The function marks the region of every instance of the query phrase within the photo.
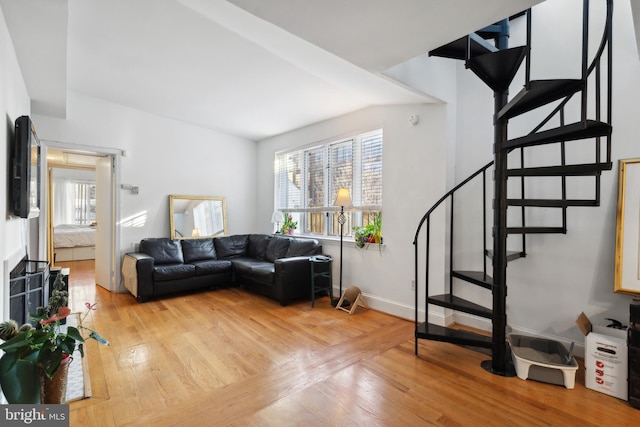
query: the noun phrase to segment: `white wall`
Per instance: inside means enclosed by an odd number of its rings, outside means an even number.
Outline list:
[[[366,250],[355,248],[354,242],[345,242],[343,260],[343,288],[354,285],[359,287],[372,307],[406,318],[414,318],[414,294],[409,285],[413,277],[413,240],[416,226],[425,211],[444,193],[446,186],[447,125],[446,106],[441,104],[372,107],[262,141],[258,144],[258,223],[262,231],[273,230],[270,220],[274,204],[274,185],[273,170],[274,154],[278,151],[382,127],[384,134],[383,199],[383,230],[384,246],[381,252],[372,247]],[[333,256],[334,287],[337,291],[339,280],[339,245],[335,242],[323,241],[323,251]],[[417,126],[411,126],[408,122],[408,117],[416,112],[421,119]],[[441,226],[436,232],[433,240],[442,242]],[[439,244],[436,256],[442,260],[444,244]],[[442,277],[443,262],[440,262],[440,273]]]
[[[5,172],[0,175],[0,200],[4,201],[3,217],[0,228],[0,282],[3,290],[0,294],[0,319],[5,319],[8,312],[8,303],[5,299],[5,277],[10,269],[15,266],[15,257],[22,258],[25,254],[28,220],[13,217],[9,211],[8,186],[8,176],[10,144],[13,133],[15,119],[22,115],[28,115],[30,111],[30,101],[11,40],[2,10],[0,8],[0,113],[4,127],[0,134],[0,162]],[[6,270],[5,261],[9,258]]]
[[[447,188],[451,188],[456,184],[455,173],[456,168],[455,161],[456,142],[457,138],[456,133],[457,129],[456,124],[457,93],[456,62],[445,58],[435,57],[430,57],[426,54],[422,54],[405,62],[385,71],[385,74],[409,86],[417,89],[445,103],[447,110],[447,166],[446,170]]]
[[[527,257],[510,263],[507,271],[508,299],[507,305],[508,323],[516,330],[537,335],[545,335],[566,341],[582,343],[584,338],[574,322],[581,311],[598,322],[604,322],[605,317],[616,318],[624,323],[628,322],[628,308],[631,298],[613,293],[613,278],[617,193],[617,178],[616,163],[621,158],[640,157],[640,150],[637,139],[637,101],[640,95],[640,69],[633,30],[629,2],[616,2],[614,19],[613,126],[613,170],[604,173],[602,180],[601,206],[596,208],[568,208],[568,233],[564,235],[528,235]],[[545,3],[534,9],[534,45],[536,49],[532,57],[532,78],[579,78],[579,63],[572,51],[579,51],[579,35],[564,35],[565,31],[580,31],[581,1],[559,0]],[[492,122],[493,96],[473,73],[459,65],[458,82],[458,116],[456,172],[458,182],[492,159]],[[605,2],[592,2],[592,22],[600,22],[603,12],[595,6]],[[474,263],[464,248],[475,243],[466,241],[458,251],[467,262]],[[480,296],[478,302],[490,305],[490,296]],[[539,219],[544,221],[551,220],[555,214],[542,214]],[[593,184],[589,184],[586,188],[593,194]],[[594,45],[599,39],[599,35],[593,38]],[[550,159],[546,153],[541,160]],[[471,206],[461,210],[473,211]],[[540,188],[532,188],[533,193]]]
[[[126,157],[120,157],[118,169],[121,183],[139,186],[139,194],[133,194],[128,190],[119,190],[118,231],[120,235],[120,255],[134,250],[141,239],[149,237],[169,237],[170,233],[168,198],[170,194],[226,196],[229,234],[255,231],[256,190],[257,174],[255,167],[257,150],[255,142],[234,137],[216,131],[150,114],[72,92],[68,96],[67,120],[35,115],[33,120],[41,140],[95,147],[97,152],[105,148],[126,151]]]

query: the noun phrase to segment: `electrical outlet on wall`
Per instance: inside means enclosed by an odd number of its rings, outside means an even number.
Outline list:
[[[415,290],[415,279],[412,279],[410,283],[410,288],[411,290]]]

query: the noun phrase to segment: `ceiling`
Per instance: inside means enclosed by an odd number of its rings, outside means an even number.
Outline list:
[[[436,102],[429,95],[405,86],[385,75],[385,71],[454,39],[527,8],[539,0],[299,0],[1,0],[0,4],[8,26],[32,103],[32,113],[67,118],[67,93],[73,92],[254,140],[259,140],[373,105]]]

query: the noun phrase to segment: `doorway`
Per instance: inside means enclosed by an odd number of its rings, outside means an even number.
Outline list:
[[[48,146],[46,156],[47,184],[47,258],[53,266],[82,263],[85,267],[90,266],[95,275],[95,283],[108,290],[116,291],[116,272],[114,259],[115,247],[115,224],[114,211],[115,179],[115,154],[82,149]]]

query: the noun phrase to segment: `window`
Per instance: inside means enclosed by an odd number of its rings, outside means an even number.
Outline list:
[[[54,179],[52,199],[53,201],[53,217],[54,225],[66,224],[85,225],[89,225],[96,221],[96,189],[95,182],[61,179]]]
[[[73,189],[74,199],[74,224],[84,225],[88,225],[94,222],[96,218],[95,214],[96,206],[96,187],[94,183],[72,182],[68,184],[71,185]]]
[[[300,150],[276,153],[275,160],[275,210],[289,212],[298,224],[298,231],[303,234],[321,236],[339,236],[340,230],[338,222],[339,208],[332,206],[339,188],[349,188],[354,208],[344,214],[347,218],[344,228],[344,236],[351,236],[353,227],[366,225],[374,219],[374,214],[382,211],[382,156],[383,134],[381,129],[345,139],[309,146]]]

